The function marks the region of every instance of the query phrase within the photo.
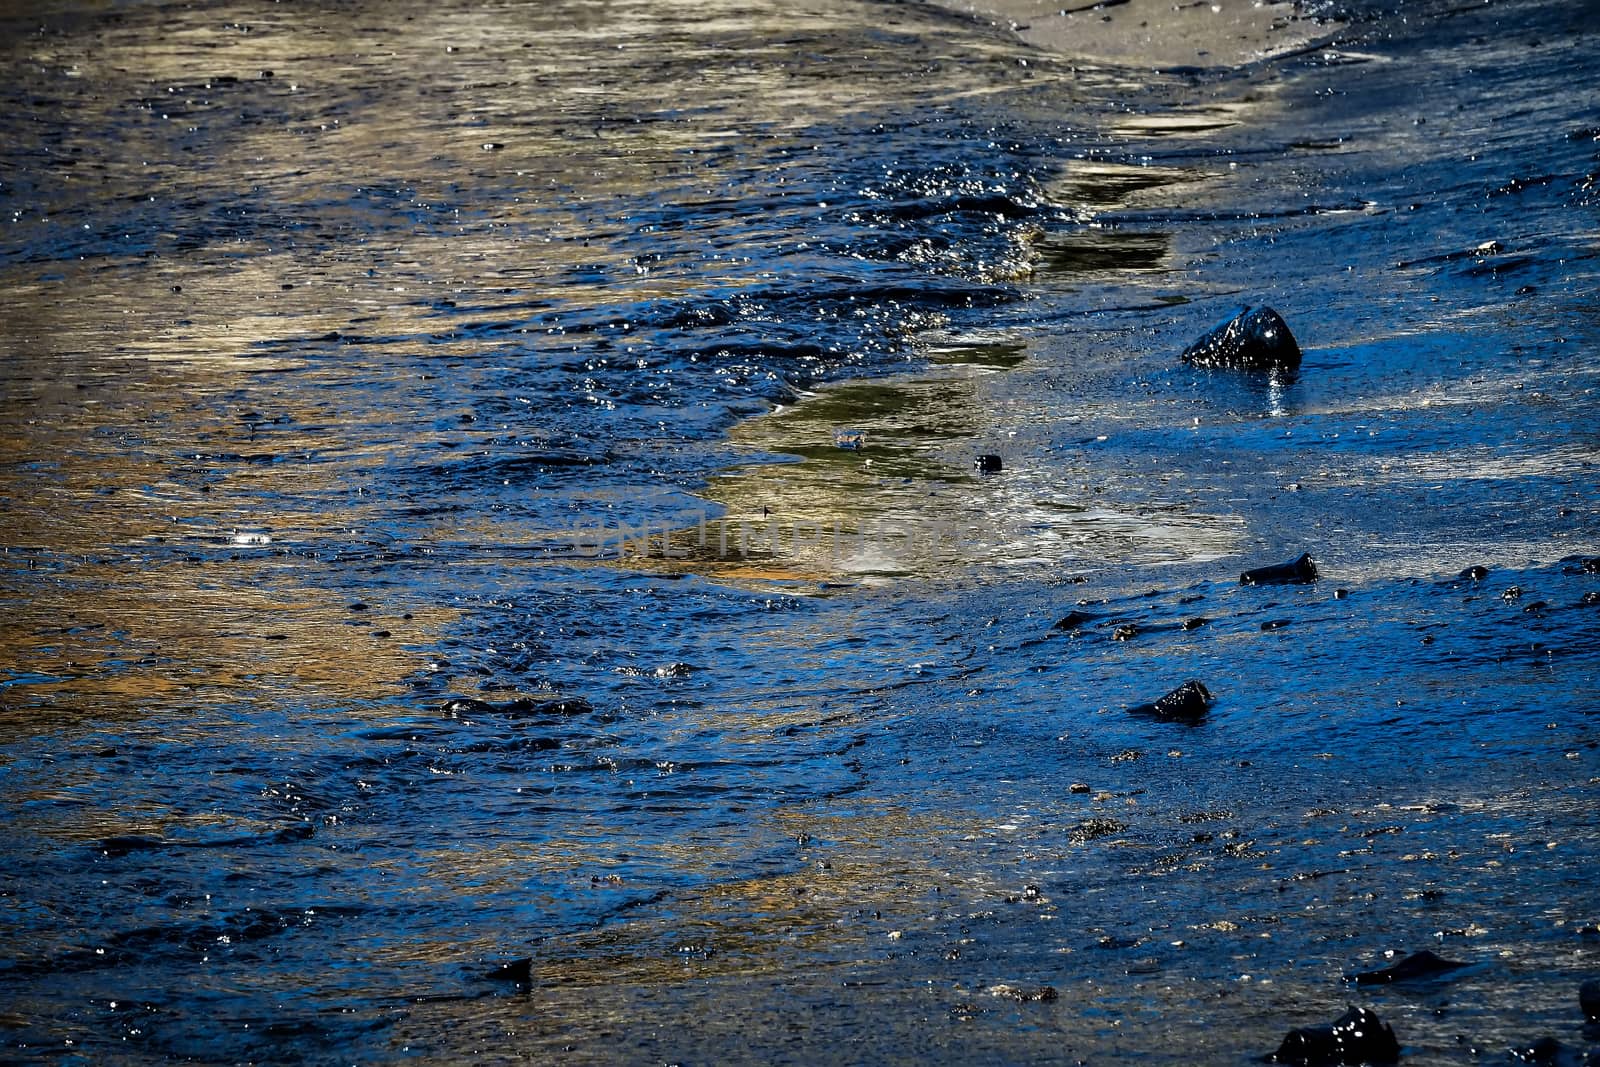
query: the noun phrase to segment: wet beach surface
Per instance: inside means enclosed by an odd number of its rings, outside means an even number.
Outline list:
[[[1600,161],[1594,4],[1344,6],[1293,28],[1320,43],[1252,63],[1150,70],[1049,52],[984,20],[905,3],[593,5],[36,6],[0,8],[0,307],[0,592],[1,1043],[15,1062],[1250,1062],[1359,1002],[1393,1025],[1408,1063],[1501,1063],[1542,1036],[1589,1048],[1577,987],[1599,973],[1600,495],[1596,493]],[[1306,352],[1295,376],[1186,367],[1182,349],[1243,303],[1277,307]],[[1424,948],[1469,965],[1435,978],[1369,987],[1344,980]],[[1195,723],[1129,712],[1193,678],[1216,698]],[[1241,571],[1312,554],[1316,583],[1244,587]]]

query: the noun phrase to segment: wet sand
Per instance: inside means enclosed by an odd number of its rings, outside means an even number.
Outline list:
[[[638,2],[607,9],[431,4],[281,12],[51,7],[8,23],[4,283],[3,654],[4,1056],[23,1062],[793,1062],[1259,1062],[1288,1032],[1364,1003],[1397,1029],[1408,1062],[1480,1064],[1548,1035],[1585,1045],[1575,990],[1596,968],[1600,502],[1596,497],[1595,138],[1586,91],[1597,53],[1584,9],[1526,1],[1353,25],[1309,53],[1271,6],[1242,42],[1225,12],[1114,6],[1016,32],[1074,33],[1057,51],[972,19],[845,0],[811,6]],[[1307,351],[1296,377],[1187,368],[1177,354],[1241,300],[1277,306]],[[1357,988],[1344,977],[1423,947],[1468,964],[1440,981]],[[1137,710],[1192,677],[1217,699],[1191,722]],[[1317,583],[1242,586],[1242,569],[1313,554]]]

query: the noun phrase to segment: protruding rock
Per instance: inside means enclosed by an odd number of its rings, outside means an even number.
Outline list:
[[[1319,577],[1316,566],[1309,554],[1303,554],[1296,559],[1286,563],[1247,570],[1241,574],[1240,585],[1252,585],[1308,584],[1317,581]]]
[[[1427,949],[1407,956],[1388,967],[1377,970],[1362,972],[1349,976],[1347,980],[1360,984],[1383,984],[1438,976],[1469,965],[1464,963],[1443,959]]]
[[[1130,709],[1130,713],[1139,716],[1153,717],[1171,721],[1196,722],[1202,719],[1213,703],[1214,698],[1205,685],[1197,680],[1190,680],[1153,702]]]
[[[1582,983],[1579,990],[1579,1000],[1581,1009],[1589,1022],[1600,1023],[1600,979],[1591,979]]]
[[[1263,306],[1258,308],[1245,307],[1189,346],[1182,355],[1183,360],[1197,366],[1238,368],[1256,370],[1293,370],[1301,364],[1301,349],[1283,318],[1272,308]]]
[[[1392,1029],[1373,1012],[1364,1008],[1353,1007],[1333,1023],[1299,1028],[1291,1031],[1271,1058],[1273,1062],[1295,1064],[1305,1067],[1391,1063],[1398,1061],[1400,1049]]]
[[[982,454],[975,458],[974,466],[981,473],[990,474],[999,472],[1003,470],[1003,461],[1001,456],[992,454]]]

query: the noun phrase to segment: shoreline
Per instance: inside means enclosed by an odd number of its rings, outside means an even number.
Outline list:
[[[1338,32],[1346,23],[1297,14],[1294,2],[1251,3],[1246,0],[1194,0],[1176,4],[1168,0],[1112,0],[1108,3],[1087,3],[1075,0],[932,0],[932,4],[1006,29],[1027,44],[1063,56],[1139,68],[1230,68],[1287,55],[1313,46]]]

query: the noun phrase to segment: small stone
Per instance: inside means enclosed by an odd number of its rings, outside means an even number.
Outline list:
[[[1240,584],[1251,586],[1263,585],[1308,584],[1318,580],[1319,575],[1313,559],[1307,554],[1303,554],[1297,558],[1286,563],[1261,567],[1243,572],[1240,577]]]
[[[1003,461],[1001,456],[992,454],[982,454],[975,459],[974,466],[981,473],[997,473],[1003,470]]]
[[[865,447],[865,432],[858,429],[835,429],[834,434],[835,447],[851,450],[859,450]]]
[[[1087,783],[1076,782],[1069,785],[1069,792],[1073,794],[1087,794],[1091,792],[1091,788]]]

